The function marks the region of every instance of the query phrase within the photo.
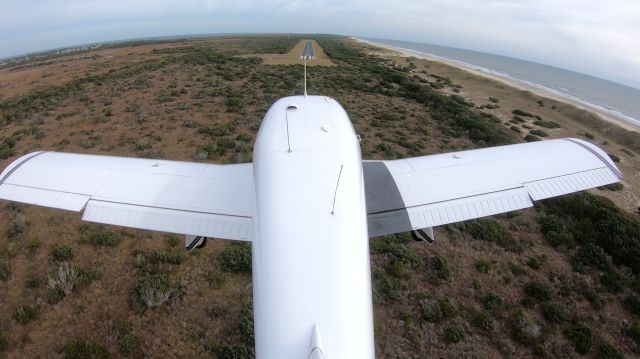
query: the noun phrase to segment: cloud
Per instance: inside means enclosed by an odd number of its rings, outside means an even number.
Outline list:
[[[53,0],[29,1],[6,0],[0,18],[0,57],[49,48],[89,42],[158,35],[234,32],[316,32],[379,37],[447,45],[517,57],[589,73],[640,87],[640,4],[635,0],[612,0],[607,2],[591,0],[540,0],[523,2],[519,0],[426,0],[384,1],[380,0],[322,1],[318,0],[232,1],[210,0],[113,0],[109,1],[79,0],[57,1]]]

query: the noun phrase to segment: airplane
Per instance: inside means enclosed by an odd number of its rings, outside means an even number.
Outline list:
[[[306,75],[304,95],[281,98],[268,109],[259,130],[253,152],[253,163],[222,165],[41,151],[27,154],[13,161],[0,175],[0,199],[82,212],[85,221],[186,235],[185,248],[203,248],[208,237],[252,242],[253,295],[256,357],[322,359],[375,357],[369,238],[410,231],[415,240],[434,242],[433,227],[531,207],[535,201],[618,182],[624,177],[606,153],[593,144],[579,139],[567,138],[392,160],[362,160],[359,139],[346,111],[334,98],[306,94]]]

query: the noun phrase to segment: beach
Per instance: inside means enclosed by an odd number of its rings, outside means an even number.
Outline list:
[[[534,86],[528,84],[475,68],[461,64],[461,62],[427,54],[413,50],[386,45],[362,39],[351,37],[354,41],[381,48],[394,52],[398,56],[410,58],[411,57],[438,62],[464,70],[476,75],[500,82],[520,90],[531,92],[539,96],[570,104],[579,108],[587,110],[596,114],[604,120],[627,130],[632,131],[640,132],[640,125],[632,122],[614,113],[600,108],[594,107],[572,98]]]

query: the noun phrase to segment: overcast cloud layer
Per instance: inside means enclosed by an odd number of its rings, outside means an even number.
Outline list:
[[[188,34],[276,32],[301,33],[333,33],[394,39],[450,46],[504,55],[566,68],[640,88],[640,2],[636,0],[545,0],[529,1],[513,0],[467,0],[353,1],[315,0],[299,1],[139,0],[116,0],[104,1],[82,0],[3,0],[0,4],[0,58],[29,52],[85,43],[141,37]]]

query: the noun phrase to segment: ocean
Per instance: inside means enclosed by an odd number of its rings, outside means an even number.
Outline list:
[[[640,89],[638,89],[581,73],[533,62],[492,54],[443,46],[392,40],[372,38],[361,38],[364,40],[415,52],[436,58],[440,58],[455,62],[460,65],[535,87],[604,111],[640,126]]]

